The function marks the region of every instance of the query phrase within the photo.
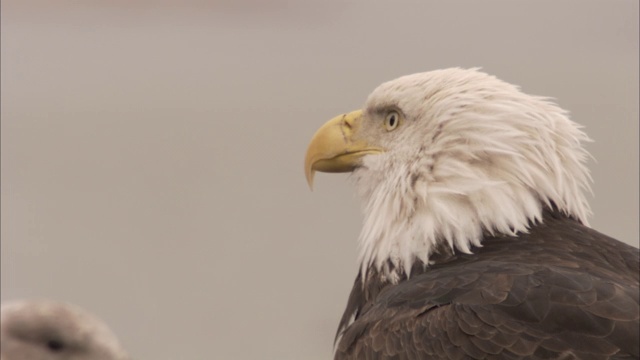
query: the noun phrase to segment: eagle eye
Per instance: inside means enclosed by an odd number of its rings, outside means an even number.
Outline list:
[[[386,114],[384,122],[385,127],[387,131],[391,131],[395,129],[396,129],[399,124],[400,120],[400,116],[398,112],[394,111],[390,111],[390,112]]]
[[[53,352],[58,352],[62,351],[65,347],[65,345],[62,341],[55,339],[52,339],[48,340],[46,345],[48,349],[52,351]]]

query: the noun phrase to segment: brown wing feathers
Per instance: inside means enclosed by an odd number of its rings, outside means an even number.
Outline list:
[[[533,227],[530,233],[514,237],[500,237],[485,239],[482,248],[475,249],[472,255],[451,255],[424,271],[421,266],[414,268],[417,273],[395,285],[376,281],[377,277],[372,273],[363,287],[361,278],[357,278],[344,318],[357,314],[354,322],[348,326],[345,319],[341,324],[341,333],[335,359],[612,359],[639,358],[638,265],[638,250],[601,234],[557,213],[547,213],[544,222]]]

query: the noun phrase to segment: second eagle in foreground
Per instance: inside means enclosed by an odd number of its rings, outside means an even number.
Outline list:
[[[311,141],[304,164],[308,182],[312,184],[314,172],[351,172],[364,206],[364,224],[360,237],[359,271],[338,330],[336,359],[630,359],[639,357],[639,277],[638,250],[589,228],[586,218],[591,213],[585,195],[590,186],[590,176],[585,165],[588,155],[582,144],[589,139],[563,110],[544,98],[523,94],[518,88],[476,70],[448,69],[406,76],[380,85],[369,97],[363,109],[336,117],[320,128]]]

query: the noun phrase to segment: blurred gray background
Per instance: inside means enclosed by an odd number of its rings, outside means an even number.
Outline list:
[[[360,107],[371,90],[382,82],[406,74],[454,66],[477,67],[522,87],[525,92],[554,97],[595,141],[587,146],[596,160],[589,163],[595,181],[592,224],[596,229],[638,247],[638,0],[567,1],[257,1],[48,1],[2,0],[1,299],[47,297],[75,302],[105,319],[136,359],[330,359],[333,337],[356,272],[356,241],[361,225],[360,207],[346,176],[318,174],[314,193],[309,191],[303,175],[303,155],[314,130],[331,117]]]

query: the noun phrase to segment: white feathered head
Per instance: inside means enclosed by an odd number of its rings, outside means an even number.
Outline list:
[[[554,208],[586,224],[590,209],[585,195],[590,189],[590,176],[585,164],[589,156],[582,144],[589,139],[563,110],[546,98],[524,94],[517,87],[474,69],[453,68],[404,76],[381,85],[369,96],[363,109],[336,117],[320,128],[311,141],[305,160],[305,171],[310,185],[315,171],[340,172],[352,171],[357,189],[363,201],[365,218],[360,240],[360,259],[363,271],[372,266],[393,278],[402,270],[408,275],[415,260],[419,259],[428,265],[429,257],[437,246],[446,245],[455,250],[468,253],[472,246],[480,246],[483,234],[515,234],[526,231],[529,225],[541,220],[543,207]]]

